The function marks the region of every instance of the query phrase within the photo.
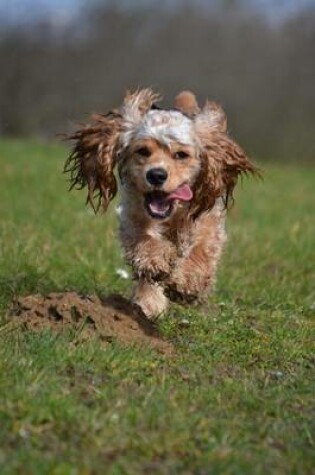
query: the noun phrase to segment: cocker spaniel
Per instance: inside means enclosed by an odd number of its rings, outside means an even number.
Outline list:
[[[92,116],[92,123],[81,128],[71,135],[74,145],[64,169],[71,174],[71,188],[88,187],[87,201],[97,211],[101,205],[106,210],[110,202],[116,196],[119,181],[121,198],[120,213],[120,237],[127,262],[132,266],[136,283],[133,293],[133,300],[149,318],[158,315],[166,310],[169,300],[190,303],[205,297],[214,283],[217,265],[226,239],[225,226],[226,209],[233,196],[233,190],[241,173],[257,173],[257,169],[249,160],[242,149],[227,133],[227,123],[225,113],[219,105],[208,101],[200,109],[195,97],[191,92],[183,91],[176,97],[173,109],[164,109],[157,106],[160,97],[149,88],[127,94],[121,107],[106,114]],[[116,165],[118,170],[117,179],[114,173]]]

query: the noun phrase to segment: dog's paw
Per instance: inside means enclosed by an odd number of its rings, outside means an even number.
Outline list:
[[[152,283],[145,280],[138,281],[134,289],[132,300],[133,304],[137,306],[141,311],[148,319],[152,320],[160,316],[167,308],[168,304],[168,300],[164,293],[163,289],[158,283]]]

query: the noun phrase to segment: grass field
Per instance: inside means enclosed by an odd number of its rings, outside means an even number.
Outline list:
[[[116,269],[124,266],[115,236],[115,213],[95,217],[84,205],[83,193],[68,194],[66,179],[61,173],[66,151],[61,146],[9,141],[0,142],[0,303],[1,309],[0,346],[0,475],[23,474],[87,475],[92,474],[310,474],[315,472],[315,344],[314,325],[315,303],[315,237],[314,233],[315,169],[266,165],[264,181],[244,181],[238,190],[234,207],[228,221],[229,240],[219,273],[216,293],[211,299],[209,316],[195,309],[173,307],[159,325],[162,334],[175,345],[176,353],[171,358],[146,348],[124,348],[116,343],[103,347],[97,339],[74,346],[72,333],[57,336],[51,333],[35,334],[13,327],[4,318],[6,309],[14,296],[40,292],[74,290],[100,293],[119,292],[127,296],[132,283],[118,277]]]

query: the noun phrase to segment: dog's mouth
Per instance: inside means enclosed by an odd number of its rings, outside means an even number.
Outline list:
[[[160,190],[156,190],[148,193],[145,196],[145,207],[151,217],[157,219],[165,219],[170,216],[173,210],[174,204],[176,200],[184,202],[190,202],[193,196],[193,192],[188,184],[183,184],[176,189],[170,193],[166,193]]]

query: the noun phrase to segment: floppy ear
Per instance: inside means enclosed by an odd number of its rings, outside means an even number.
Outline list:
[[[201,150],[201,171],[196,184],[195,195],[195,214],[212,208],[216,199],[222,197],[226,208],[231,200],[233,202],[233,191],[239,176],[243,174],[249,174],[259,175],[259,170],[250,161],[243,150],[226,132],[227,123],[226,116],[222,108],[218,104],[211,102],[207,102],[205,106],[195,120],[196,132],[200,142]]]
[[[72,151],[65,164],[64,171],[70,173],[70,190],[74,188],[81,189],[87,186],[88,188],[87,203],[91,205],[96,213],[102,205],[106,211],[110,201],[116,196],[117,188],[117,184],[114,174],[114,170],[116,159],[116,147],[120,129],[121,115],[116,111],[103,115],[96,115],[92,116],[92,123],[81,128],[71,135],[66,138],[75,142]]]

